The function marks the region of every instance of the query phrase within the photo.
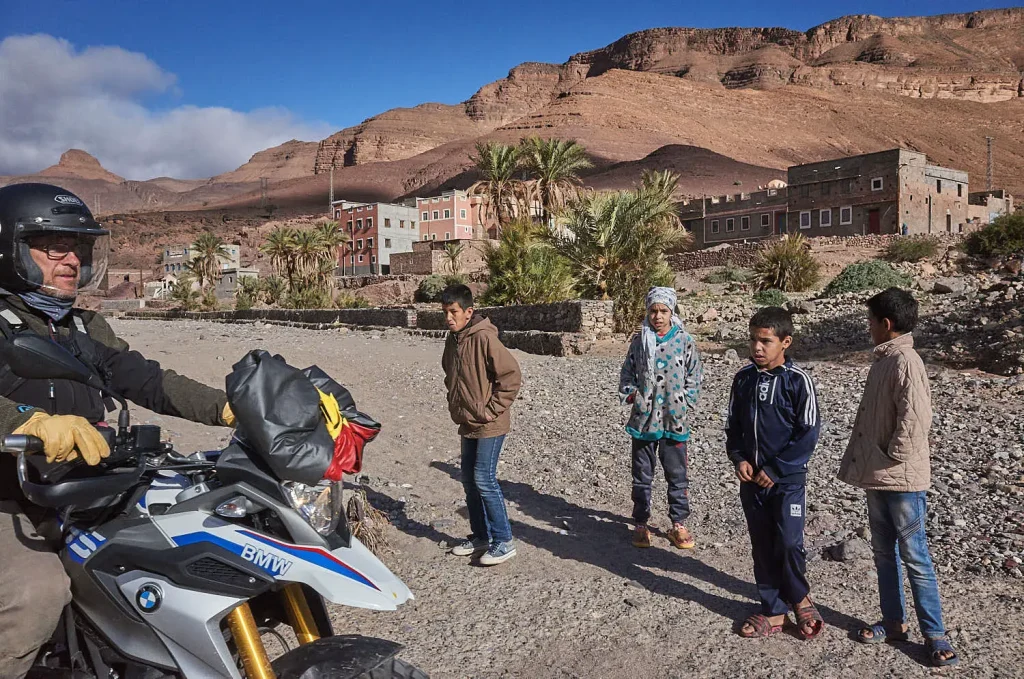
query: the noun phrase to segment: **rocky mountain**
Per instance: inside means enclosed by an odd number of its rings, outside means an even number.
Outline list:
[[[318,142],[292,141],[257,153],[243,166],[205,181],[162,178],[145,182],[124,181],[73,151],[42,176],[59,177],[108,211],[218,208],[235,209],[261,201],[260,178],[270,180],[269,200],[283,209],[307,210],[326,205],[329,169],[334,168],[334,195],[355,199],[386,199],[469,185],[474,179],[469,158],[477,141],[492,139],[513,142],[526,135],[573,137],[586,146],[597,166],[588,181],[600,189],[633,185],[642,169],[674,169],[682,173],[681,190],[691,194],[731,191],[738,181],[745,187],[775,177],[790,164],[902,146],[926,152],[933,161],[968,170],[976,186],[985,172],[985,136],[996,138],[996,183],[1024,195],[1024,7],[928,17],[887,18],[865,15],[843,17],[803,32],[780,28],[657,28],[630,34],[605,47],[576,54],[562,64],[523,63],[458,105],[429,103],[387,111]]]

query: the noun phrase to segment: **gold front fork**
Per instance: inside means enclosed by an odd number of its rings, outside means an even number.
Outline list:
[[[320,638],[315,621],[313,617],[301,585],[293,583],[286,586],[283,591],[284,603],[289,622],[300,645],[308,644]]]
[[[227,617],[228,625],[240,657],[247,679],[276,679],[255,621],[248,603],[243,603],[230,612]]]
[[[248,603],[242,603],[227,615],[228,625],[240,657],[247,679],[276,679],[258,629]],[[301,586],[293,583],[286,586],[282,592],[284,605],[289,621],[301,646],[320,639],[315,621]]]

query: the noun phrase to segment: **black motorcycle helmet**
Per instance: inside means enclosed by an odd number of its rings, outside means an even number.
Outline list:
[[[44,295],[49,292],[43,284],[43,275],[30,254],[29,240],[40,235],[53,234],[75,235],[80,244],[92,246],[79,257],[81,263],[78,290],[94,289],[105,276],[109,251],[109,232],[97,222],[84,202],[71,192],[57,186],[39,183],[22,183],[0,187],[0,286],[10,292],[41,291]]]

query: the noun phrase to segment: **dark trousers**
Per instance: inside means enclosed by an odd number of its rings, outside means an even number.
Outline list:
[[[647,441],[632,439],[632,483],[633,519],[638,524],[646,524],[650,518],[652,484],[657,461],[660,458],[668,488],[669,517],[674,524],[682,524],[690,513],[688,496],[687,453],[687,443],[666,439]]]
[[[752,548],[755,579],[761,601],[763,615],[774,616],[783,614],[806,597],[810,589],[806,577],[806,558],[803,542],[805,518],[805,484],[776,484],[769,489],[764,489],[751,482],[741,483],[740,498],[749,529]]]

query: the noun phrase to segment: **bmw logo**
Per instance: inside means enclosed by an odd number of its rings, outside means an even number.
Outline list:
[[[162,593],[159,587],[151,584],[141,586],[136,595],[136,602],[139,609],[145,613],[152,613],[159,609],[162,601]]]

